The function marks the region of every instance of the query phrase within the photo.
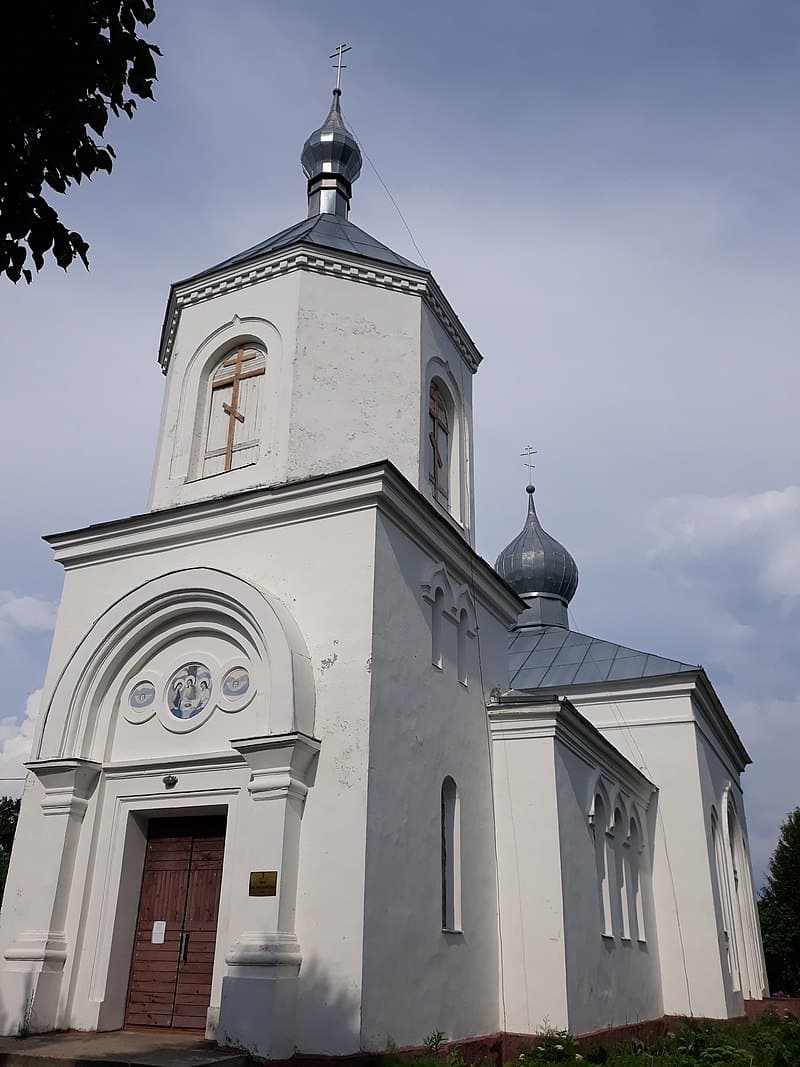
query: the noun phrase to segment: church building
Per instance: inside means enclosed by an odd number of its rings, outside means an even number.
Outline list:
[[[158,355],[166,386],[148,510],[47,538],[66,573],[0,922],[0,1021],[6,1034],[144,1027],[188,1029],[268,1059],[420,1045],[433,1030],[452,1040],[504,1032],[533,1034],[545,1023],[580,1034],[671,1014],[731,1018],[767,994],[740,779],[749,758],[704,669],[572,631],[566,610],[579,582],[576,563],[540,525],[529,485],[525,525],[492,567],[475,552],[472,381],[482,357],[430,271],[392,251],[348,220],[362,153],[342,117],[337,87],[329,114],[301,151],[308,188],[308,218],[170,289]]]

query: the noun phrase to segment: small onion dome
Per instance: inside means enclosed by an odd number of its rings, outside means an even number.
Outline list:
[[[301,159],[303,170],[308,180],[309,216],[325,213],[347,216],[352,189],[352,184],[360,175],[362,158],[358,143],[346,127],[341,113],[340,102],[341,90],[334,89],[330,111],[323,125],[309,136],[302,150]]]
[[[535,510],[533,497],[534,487],[530,485],[526,487],[529,495],[527,517],[522,531],[499,555],[495,564],[495,570],[521,597],[536,596],[554,597],[568,604],[574,595],[578,582],[578,568],[573,558],[565,548],[542,528]]]

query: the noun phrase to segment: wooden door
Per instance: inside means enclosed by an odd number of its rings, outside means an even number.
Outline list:
[[[151,820],[149,829],[128,994],[126,1025],[204,1030],[210,1000],[225,833],[225,816]]]

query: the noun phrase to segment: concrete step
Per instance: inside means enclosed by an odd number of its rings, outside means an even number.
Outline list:
[[[17,1038],[0,1038],[0,1067],[250,1067],[252,1060],[244,1053],[223,1049],[194,1035],[159,1031],[116,1031],[103,1033],[66,1032]]]

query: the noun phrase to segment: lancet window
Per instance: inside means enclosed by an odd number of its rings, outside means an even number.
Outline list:
[[[428,417],[429,431],[428,435],[429,449],[429,480],[431,484],[433,497],[447,508],[450,494],[450,465],[451,423],[450,406],[443,386],[435,378],[430,384]]]
[[[457,787],[453,778],[448,776],[443,781],[441,792],[441,852],[442,928],[446,931],[457,932],[461,930],[461,853],[460,830],[460,805]]]
[[[245,466],[257,460],[259,451],[261,406],[266,365],[266,351],[258,344],[240,344],[226,353],[213,368],[208,382],[207,399],[208,414],[204,434],[201,477],[205,477]]]

